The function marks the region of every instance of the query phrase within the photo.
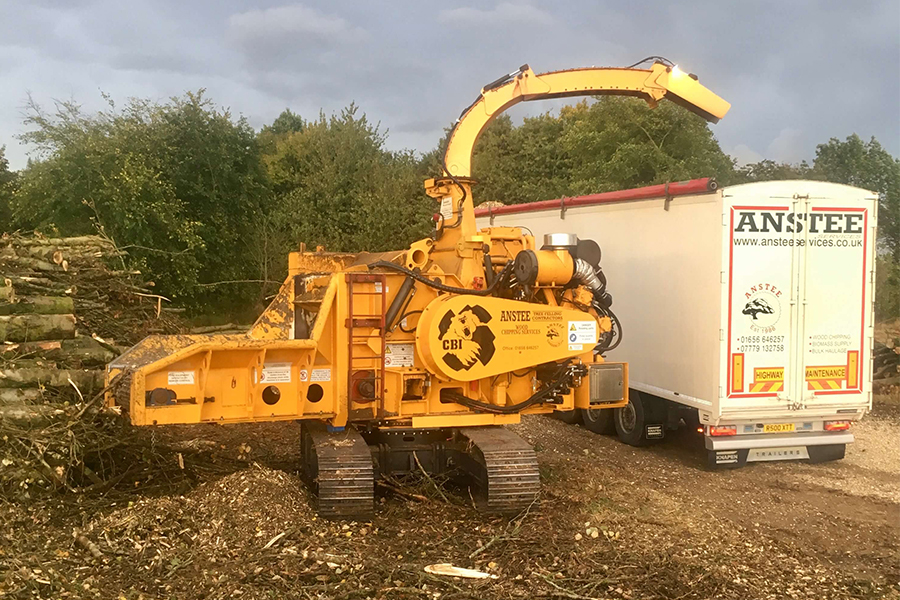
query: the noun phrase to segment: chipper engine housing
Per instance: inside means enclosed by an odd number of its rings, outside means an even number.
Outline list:
[[[371,513],[374,478],[401,470],[460,471],[467,477],[474,496],[491,512],[518,512],[534,502],[540,482],[532,448],[501,425],[519,422],[521,415],[627,405],[627,364],[606,362],[603,355],[621,335],[600,265],[600,248],[596,243],[564,234],[550,236],[539,249],[532,236],[513,226],[476,230],[468,165],[476,136],[495,114],[522,100],[619,91],[655,102],[670,92],[677,101],[689,103],[696,93],[698,115],[722,116],[722,101],[690,77],[678,78],[659,63],[650,69],[587,69],[535,75],[527,66],[487,87],[454,128],[445,158],[444,175],[425,182],[426,193],[441,203],[434,233],[404,251],[354,254],[299,250],[290,254],[289,273],[276,297],[246,335],[185,335],[148,337],[108,366],[109,404],[123,406],[135,425],[303,420],[303,468],[317,494],[320,512],[330,517]]]

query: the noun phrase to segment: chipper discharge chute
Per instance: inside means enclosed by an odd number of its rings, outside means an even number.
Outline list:
[[[108,379],[119,378],[107,402],[124,407],[135,425],[212,422],[223,423],[302,419],[303,470],[316,493],[320,514],[335,517],[372,513],[374,481],[377,477],[421,468],[432,473],[454,472],[466,477],[474,497],[486,511],[514,514],[532,504],[539,490],[538,466],[532,447],[502,425],[519,422],[521,415],[595,407],[613,408],[627,404],[627,365],[605,361],[601,354],[621,335],[601,268],[599,244],[564,234],[547,236],[542,247],[517,227],[476,228],[469,174],[473,144],[493,117],[522,100],[617,93],[638,96],[653,104],[666,97],[716,121],[729,106],[687,74],[657,62],[649,69],[588,68],[537,75],[527,66],[486,86],[454,127],[445,156],[442,176],[425,181],[426,193],[441,204],[433,234],[398,252],[349,254],[299,251],[290,254],[288,276],[274,300],[246,335],[150,336],[109,365]]]

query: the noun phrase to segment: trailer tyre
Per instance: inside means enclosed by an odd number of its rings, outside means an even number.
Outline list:
[[[578,424],[581,420],[581,415],[579,410],[574,410],[570,411],[554,411],[552,414],[553,417],[567,424],[573,425]]]
[[[615,409],[578,409],[580,414],[583,426],[594,433],[608,435],[616,433],[614,418]]]
[[[644,434],[646,419],[646,408],[640,393],[635,390],[630,390],[628,405],[614,410],[614,424],[617,435],[622,442],[632,446],[644,446],[649,443]]]

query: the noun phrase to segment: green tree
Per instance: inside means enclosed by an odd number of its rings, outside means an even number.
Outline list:
[[[707,122],[683,108],[669,102],[663,102],[655,109],[651,109],[642,101],[632,98],[606,97],[590,105],[582,103],[565,111],[564,116],[569,122],[560,142],[574,160],[572,184],[573,192],[579,194],[601,192],[708,176],[718,178],[721,184],[729,184],[735,162],[722,151]]]
[[[5,156],[5,146],[0,146],[0,233],[10,225],[12,218],[12,211],[11,204],[17,181],[17,174],[9,169],[9,163]]]
[[[389,152],[384,147],[385,136],[360,113],[357,106],[351,105],[339,114],[328,117],[321,113],[317,120],[305,122],[301,130],[285,134],[275,139],[273,151],[263,157],[276,198],[270,221],[270,237],[287,246],[285,251],[302,241],[310,246],[325,245],[329,250],[349,251],[402,249],[414,240],[425,235],[430,227],[429,215],[434,212],[433,202],[422,193],[422,169],[418,160],[409,152]]]
[[[760,181],[768,181],[815,178],[811,167],[804,161],[796,165],[788,163],[778,163],[772,160],[765,159],[755,163],[751,163],[738,168],[734,175],[733,183],[740,183]]]
[[[884,149],[874,137],[865,143],[858,135],[854,134],[847,137],[844,141],[834,138],[823,144],[817,145],[814,169],[816,178],[828,181],[847,184],[877,192],[880,196],[878,217],[879,241],[894,257],[895,262],[900,261],[900,161]]]
[[[201,90],[160,104],[144,100],[131,100],[119,111],[111,100],[108,109],[88,116],[74,102],[57,103],[54,114],[47,114],[32,102],[26,122],[33,129],[21,138],[35,145],[39,155],[22,173],[21,186],[13,201],[13,219],[18,226],[76,235],[102,231],[128,252],[133,263],[154,278],[158,290],[196,308],[241,306],[259,286],[198,287],[198,283],[259,279],[247,251],[252,216],[266,210],[267,185],[256,142],[256,135],[244,119],[233,119],[228,111],[212,105]]]
[[[558,117],[548,112],[535,117],[525,118],[520,126],[514,127],[509,115],[502,115],[488,127],[477,143],[473,155],[473,173],[481,184],[475,191],[479,200],[501,201],[507,204],[538,201],[571,194],[572,169],[574,161],[570,152],[559,142],[567,125],[567,113],[564,109]]]
[[[305,126],[305,122],[301,116],[286,108],[276,118],[271,125],[263,126],[259,133],[258,138],[259,143],[264,152],[269,153],[274,151],[275,141],[289,134],[302,131]]]
[[[900,264],[889,254],[883,254],[877,258],[876,267],[875,298],[875,317],[878,322],[900,318]]]

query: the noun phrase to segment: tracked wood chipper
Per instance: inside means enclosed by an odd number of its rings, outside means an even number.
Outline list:
[[[301,250],[290,254],[288,276],[274,300],[246,335],[185,335],[148,337],[109,365],[110,403],[124,407],[135,425],[302,420],[303,470],[316,494],[320,514],[335,517],[372,513],[374,481],[382,475],[415,470],[463,475],[474,497],[487,512],[517,513],[534,501],[539,489],[538,465],[531,446],[501,425],[519,422],[521,415],[597,407],[613,408],[627,404],[627,364],[604,361],[603,355],[622,334],[600,264],[600,245],[568,234],[550,235],[539,248],[533,236],[516,227],[476,228],[470,174],[471,152],[480,133],[494,117],[520,101],[576,96],[615,94],[642,97],[653,107],[661,98],[676,102],[713,122],[724,116],[730,105],[675,67],[656,62],[650,69],[591,68],[536,74],[527,65],[489,84],[459,118],[450,136],[441,176],[425,181],[425,192],[441,204],[432,235],[399,252],[349,254]]]

